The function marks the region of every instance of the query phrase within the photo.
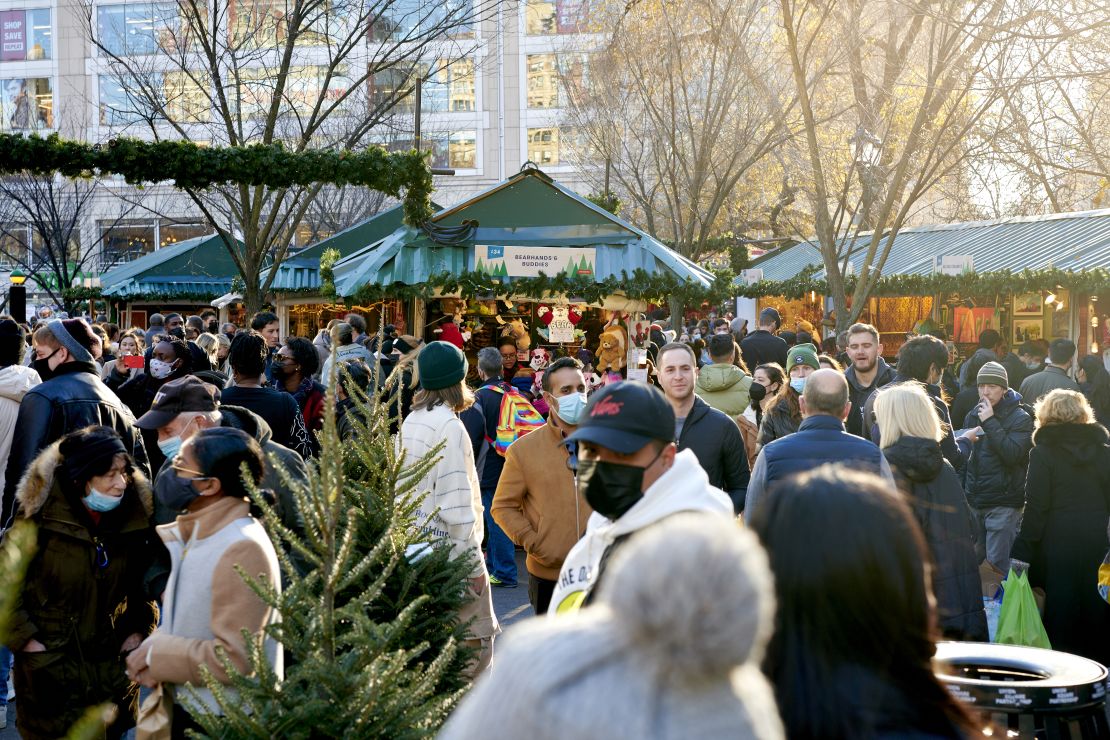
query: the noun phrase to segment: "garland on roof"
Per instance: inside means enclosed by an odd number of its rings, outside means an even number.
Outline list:
[[[607,297],[620,294],[631,299],[662,304],[673,298],[680,300],[685,305],[694,305],[706,301],[717,303],[728,299],[733,294],[731,271],[717,272],[708,290],[697,282],[683,280],[669,273],[650,274],[640,268],[630,275],[623,271],[621,277],[610,277],[599,282],[591,278],[561,274],[551,277],[542,274],[533,278],[496,278],[484,272],[466,272],[459,275],[441,273],[418,285],[363,285],[351,297],[362,304],[388,299],[433,299],[437,292],[469,298],[512,295],[542,299],[564,295],[588,303],[599,303]]]
[[[957,275],[908,275],[898,274],[881,277],[871,296],[917,296],[957,294],[964,295],[1002,295],[1066,289],[1080,293],[1096,294],[1110,287],[1110,269],[1100,267],[1078,272],[1074,272],[1053,268],[1015,272],[1005,270]],[[819,270],[808,268],[797,276],[783,281],[761,281],[747,286],[736,286],[735,291],[738,296],[754,298],[768,296],[781,296],[789,300],[800,299],[812,291],[820,295],[829,295],[827,280],[811,277]],[[851,295],[858,281],[856,275],[845,278],[846,292]]]
[[[172,180],[179,188],[204,189],[216,185],[233,183],[280,188],[324,182],[333,184],[364,186],[404,200],[405,221],[410,224],[421,224],[431,215],[430,198],[432,178],[425,162],[425,155],[415,151],[390,153],[379,147],[370,147],[362,151],[324,150],[289,151],[279,143],[271,145],[256,144],[240,147],[201,147],[189,141],[163,141],[149,142],[127,138],[112,139],[104,146],[62,139],[56,133],[46,137],[2,134],[0,138],[0,174],[12,174],[25,171],[38,175],[57,173],[73,178],[89,177],[95,173],[121,175],[131,184]]]

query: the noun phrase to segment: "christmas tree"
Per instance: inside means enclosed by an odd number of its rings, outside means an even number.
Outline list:
[[[341,441],[336,430],[334,399],[327,404],[320,459],[310,465],[308,485],[294,489],[305,524],[303,538],[288,531],[262,496],[254,497],[268,531],[313,566],[300,577],[281,546],[276,547],[286,582],[279,594],[273,585],[244,576],[253,589],[279,613],[282,621],[269,629],[285,650],[285,676],[280,681],[270,668],[259,640],[252,643],[249,675],[240,675],[224,660],[234,692],[206,677],[223,714],[206,713],[188,701],[187,689],[178,693],[209,736],[225,738],[347,738],[419,738],[433,736],[467,685],[460,672],[471,657],[461,646],[466,627],[456,621],[471,565],[413,528],[419,481],[436,460],[437,453],[406,469],[403,455],[389,432],[389,407],[365,396],[356,399],[355,438]]]

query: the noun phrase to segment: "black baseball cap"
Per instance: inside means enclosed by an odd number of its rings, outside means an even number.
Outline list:
[[[190,375],[164,384],[157,392],[149,410],[134,423],[141,429],[155,430],[172,422],[179,414],[187,412],[206,412],[218,410],[220,395],[219,390],[213,385],[206,384],[201,379]]]
[[[567,442],[587,442],[624,454],[633,454],[654,440],[674,442],[675,420],[674,411],[661,390],[652,385],[636,381],[623,381],[606,385],[590,398],[576,431],[567,438]]]

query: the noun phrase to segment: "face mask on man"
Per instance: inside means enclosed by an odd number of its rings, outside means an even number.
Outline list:
[[[646,469],[652,466],[662,453],[662,449],[648,465],[643,467],[596,460],[579,460],[577,468],[577,486],[579,493],[583,496],[593,509],[610,520],[615,520],[624,514],[643,498],[643,480]]]
[[[581,414],[587,403],[587,395],[584,393],[572,393],[557,399],[558,408],[556,412],[559,419],[569,425],[574,426],[578,424]]]
[[[182,327],[176,327],[168,332],[171,336],[184,340],[186,338],[185,331]]]
[[[799,394],[803,393],[806,381],[806,378],[790,378],[790,384],[791,388],[797,393]]]
[[[32,363],[32,367],[38,374],[40,378],[44,382],[54,377],[56,373],[54,369],[50,367],[49,360],[61,349],[55,349],[52,353],[43,358],[36,358]]]
[[[151,376],[158,380],[163,380],[169,377],[174,371],[174,363],[168,362],[155,358],[150,360],[150,372]]]
[[[89,494],[82,499],[83,502],[90,510],[102,513],[113,510],[119,506],[122,500],[122,496],[113,496],[102,493],[94,488],[90,488]]]

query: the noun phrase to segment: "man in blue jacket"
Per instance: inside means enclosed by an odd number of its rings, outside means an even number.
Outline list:
[[[766,492],[776,483],[792,475],[816,468],[826,463],[840,463],[856,470],[865,470],[880,475],[894,487],[893,475],[883,454],[875,444],[847,432],[843,421],[851,411],[848,383],[842,374],[832,369],[821,369],[808,376],[800,402],[803,420],[797,432],[769,443],[759,453],[748,484],[745,511],[750,514]]]

